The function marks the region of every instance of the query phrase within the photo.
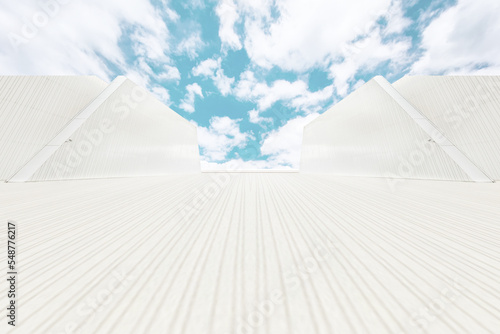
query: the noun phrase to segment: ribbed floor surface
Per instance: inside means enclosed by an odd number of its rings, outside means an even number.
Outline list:
[[[333,333],[500,333],[500,185],[429,181],[402,181],[394,186],[384,179],[348,178],[290,173],[205,173],[197,175],[124,179],[68,181],[0,185],[0,216],[4,224],[1,235],[1,269],[6,274],[6,220],[15,220],[18,226],[18,333],[179,333],[214,334],[245,333],[294,334]],[[7,281],[2,279],[0,294],[6,299]],[[8,328],[4,314],[0,328]]]

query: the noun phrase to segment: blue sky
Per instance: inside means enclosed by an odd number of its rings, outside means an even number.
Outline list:
[[[500,3],[496,0],[447,0],[429,1],[363,0],[351,1],[313,0],[261,0],[247,1],[235,0],[201,1],[136,0],[118,1],[41,0],[37,1],[13,1],[2,4],[0,11],[0,74],[53,75],[96,75],[110,82],[116,75],[124,75],[150,91],[179,114],[197,125],[203,169],[229,168],[234,169],[299,168],[302,127],[375,75],[382,75],[392,82],[405,75],[450,74],[500,74]]]

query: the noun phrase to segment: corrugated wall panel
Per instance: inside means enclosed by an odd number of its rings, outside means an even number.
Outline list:
[[[32,177],[31,181],[71,179],[163,175],[169,173],[187,173],[200,171],[196,127],[129,80],[123,83],[43,165]]]
[[[172,175],[163,177],[0,184],[0,221],[14,220],[18,223],[19,267],[18,326],[8,331],[14,333],[65,333],[272,334],[391,333],[398,334],[497,333],[500,326],[500,225],[500,184],[405,180],[392,191],[385,179],[329,176],[298,173],[201,173],[190,175]],[[7,273],[6,252],[0,252],[0,271]],[[7,280],[1,279],[0,290],[7,291]],[[6,245],[6,233],[0,233],[0,243]]]
[[[304,172],[317,172],[341,175],[401,178],[456,180],[471,180],[462,170],[407,113],[404,109],[385,92],[375,80],[371,80],[305,127],[304,131],[300,169]]]
[[[429,118],[432,122],[438,126],[448,139],[452,142],[492,179],[500,180],[500,76],[416,76],[402,78],[393,85],[409,102]]]
[[[13,175],[49,141],[79,112],[97,96],[108,84],[96,77],[77,76],[73,77],[47,76],[0,76],[0,180],[5,180]]]

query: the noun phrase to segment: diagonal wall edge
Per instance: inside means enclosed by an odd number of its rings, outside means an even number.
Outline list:
[[[414,107],[382,76],[376,76],[374,79],[385,92],[390,95],[413,120],[420,127],[429,135],[436,144],[440,146],[451,159],[475,182],[495,182],[480,169],[464,154],[440,132],[436,126],[424,115]]]
[[[37,170],[45,163],[78,128],[107,100],[127,79],[123,76],[118,76],[86,107],[74,118],[44,147],[34,156],[19,170],[12,177],[7,180],[7,182],[25,182],[30,179]]]

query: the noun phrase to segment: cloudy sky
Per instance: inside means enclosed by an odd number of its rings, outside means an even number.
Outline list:
[[[150,91],[175,111],[197,125],[203,169],[228,168],[252,169],[263,168],[299,168],[302,127],[375,75],[382,75],[392,82],[406,75],[431,74],[500,74],[500,1],[496,0],[362,0],[348,1],[326,0],[186,0],[182,1],[166,0],[36,0],[14,1],[0,0],[0,74],[51,75],[96,75],[109,82],[117,75],[124,75]]]

